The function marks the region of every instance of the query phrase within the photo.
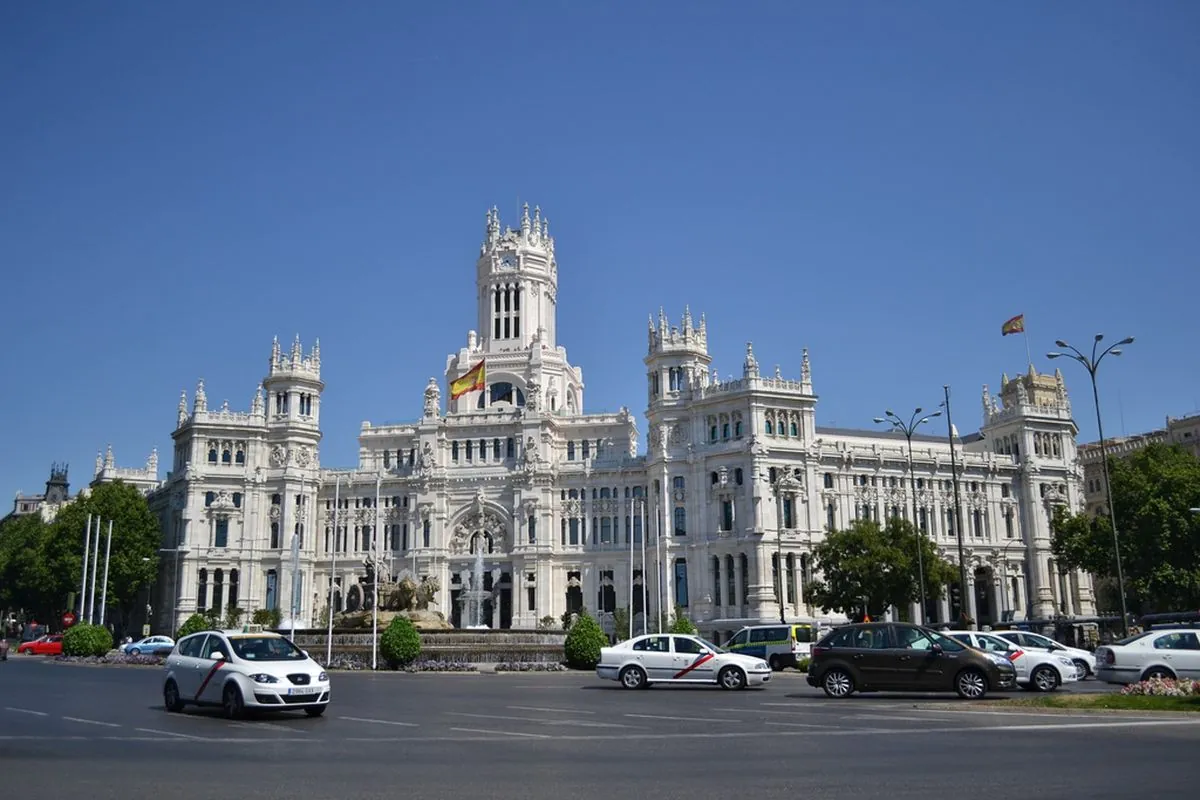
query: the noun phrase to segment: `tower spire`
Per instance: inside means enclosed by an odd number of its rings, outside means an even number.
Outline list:
[[[811,365],[809,356],[809,352],[807,348],[802,348],[801,379],[801,390],[808,393],[812,393],[812,386]]]

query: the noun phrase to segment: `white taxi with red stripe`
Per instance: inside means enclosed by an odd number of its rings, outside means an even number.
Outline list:
[[[596,674],[601,678],[619,681],[624,688],[641,689],[657,683],[713,683],[730,690],[762,685],[770,680],[772,671],[767,662],[761,659],[729,652],[697,636],[677,634],[652,634],[635,637],[611,647],[602,648]]]
[[[330,701],[330,684],[325,670],[289,640],[279,634],[262,630],[260,626],[247,626],[240,630],[206,631],[181,638],[167,658],[163,693],[165,708],[171,712],[179,712],[187,705],[221,706],[228,717],[237,718],[250,708],[256,711],[304,710],[309,716],[320,716]]]
[[[1039,650],[1026,650],[1006,639],[989,632],[964,631],[944,631],[945,634],[973,648],[1005,657],[1012,663],[1016,671],[1016,683],[1024,689],[1045,692],[1054,691],[1064,684],[1082,680],[1087,674],[1080,675],[1074,662],[1070,658]]]

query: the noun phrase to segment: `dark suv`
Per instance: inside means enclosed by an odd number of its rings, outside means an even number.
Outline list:
[[[857,690],[878,691],[939,692],[953,691],[965,699],[981,699],[991,690],[1010,690],[1016,688],[1016,674],[1013,664],[1002,656],[975,650],[953,639],[917,625],[897,622],[852,624],[834,629],[812,648],[807,680],[810,685],[821,687],[830,698],[845,698]]]

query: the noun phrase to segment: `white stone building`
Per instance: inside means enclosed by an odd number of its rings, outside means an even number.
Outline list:
[[[429,379],[421,419],[403,425],[362,425],[357,468],[338,470],[319,467],[321,382],[319,344],[304,355],[298,337],[287,357],[274,344],[266,377],[247,412],[209,410],[202,381],[191,404],[180,400],[173,470],[150,502],[163,521],[164,553],[156,620],[164,630],[202,608],[280,608],[287,618],[295,584],[298,628],[316,623],[332,594],[337,609],[362,603],[363,560],[376,550],[393,572],[436,577],[442,588],[435,601],[448,618],[459,621],[458,597],[477,548],[484,550],[487,613],[494,627],[528,627],[570,611],[683,607],[707,634],[722,635],[746,622],[778,620],[781,612],[790,619],[823,615],[807,598],[811,550],[830,526],[841,527],[862,516],[910,515],[913,504],[904,438],[886,432],[817,427],[813,377],[807,350],[797,380],[762,373],[749,343],[741,379],[721,381],[711,368],[706,320],[651,318],[645,358],[648,443],[642,455],[633,413],[585,414],[583,375],[556,340],[557,264],[547,221],[525,209],[519,228],[502,230],[496,210],[490,211],[476,267],[477,328],[445,363],[445,384]],[[1011,609],[1017,618],[1094,613],[1091,583],[1086,574],[1058,572],[1051,559],[1049,516],[1054,504],[1082,505],[1074,426],[1062,378],[1032,371],[1002,386],[999,404],[985,390],[982,432],[956,439],[968,572],[967,612],[984,624]],[[932,430],[913,439],[918,524],[956,564],[949,439]],[[452,398],[451,385],[483,361],[483,388]],[[947,599],[929,603],[929,619],[952,619]],[[299,574],[294,583],[289,552],[294,534],[299,544]]]

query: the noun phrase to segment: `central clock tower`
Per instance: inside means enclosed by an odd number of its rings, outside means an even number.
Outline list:
[[[555,346],[555,313],[557,298],[557,265],[555,261],[553,239],[549,236],[548,222],[536,208],[531,219],[528,203],[523,209],[520,229],[501,228],[498,211],[494,208],[488,212],[486,234],[477,264],[478,322],[482,348],[487,353],[500,353],[527,349],[535,340],[552,350]]]

